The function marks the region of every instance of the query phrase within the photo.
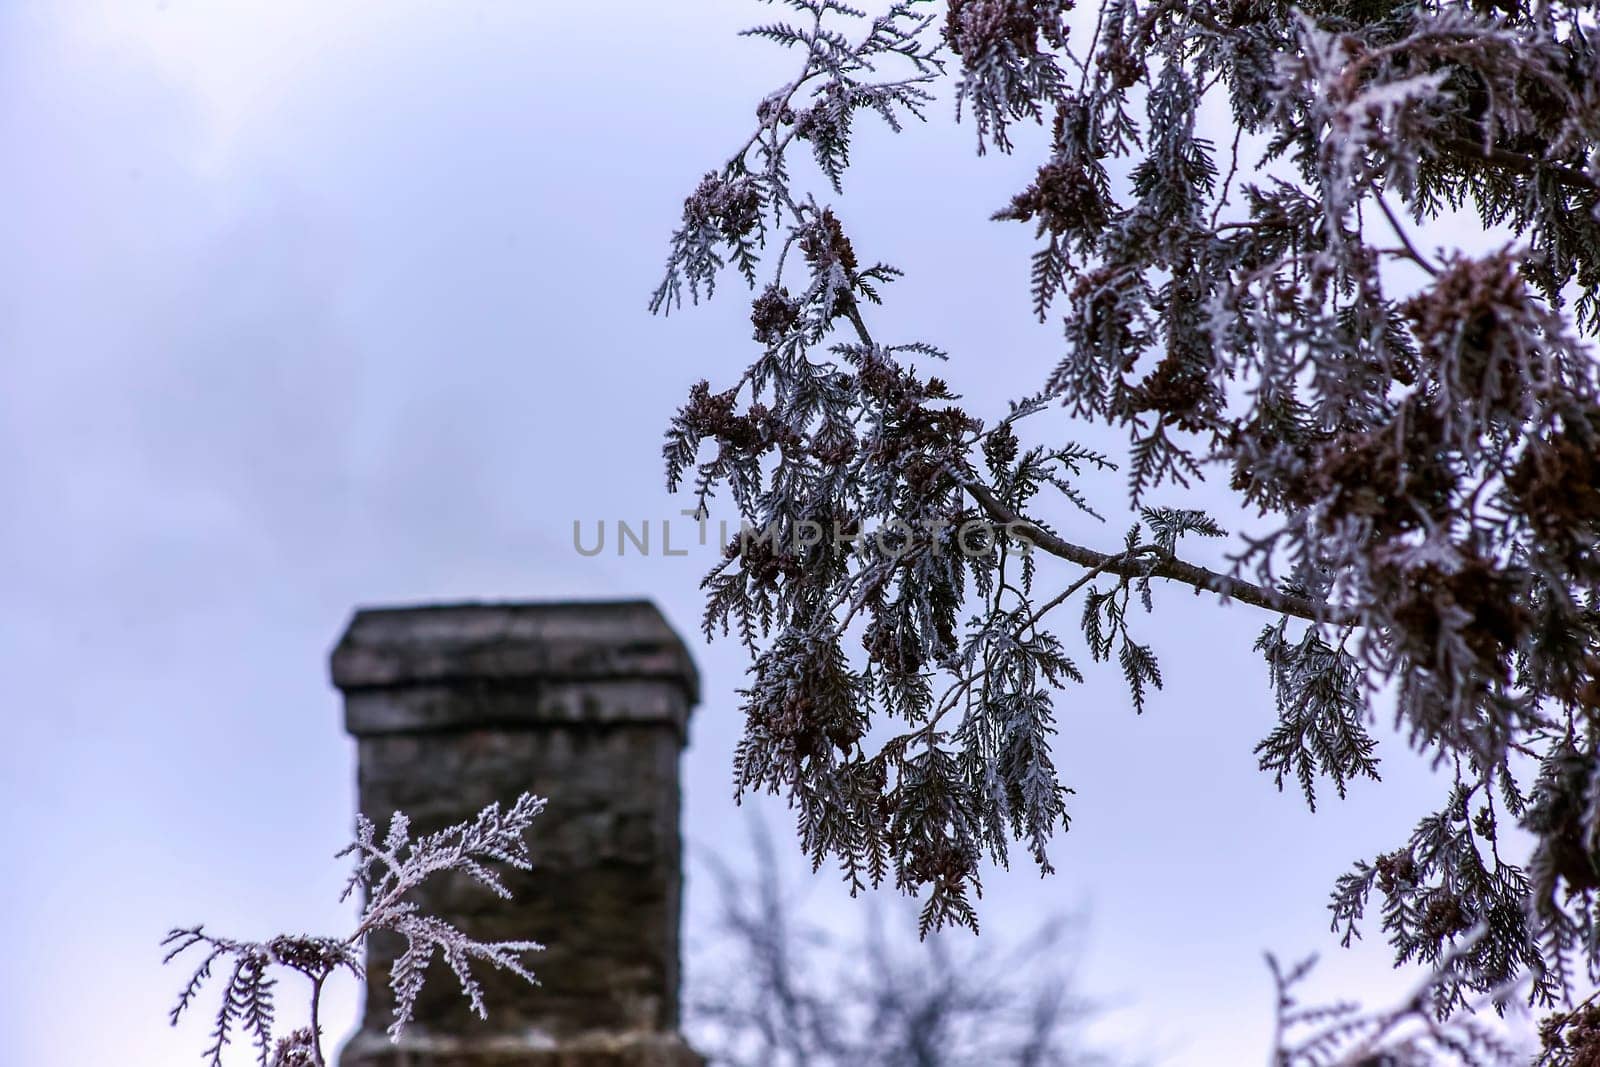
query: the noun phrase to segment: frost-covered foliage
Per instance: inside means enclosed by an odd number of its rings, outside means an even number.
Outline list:
[[[1431,1009],[1442,974],[1432,973],[1398,1005],[1385,1010],[1365,1011],[1350,1002],[1308,1006],[1300,1002],[1297,989],[1311,971],[1314,957],[1286,970],[1268,956],[1278,998],[1272,1067],[1519,1067],[1528,1063],[1529,1051],[1499,1020],[1466,1012],[1441,1021]],[[1492,997],[1484,997],[1482,1007],[1492,1005]]]
[[[1102,1067],[1116,1061],[1090,1048],[1082,1032],[1095,1009],[1073,993],[1070,970],[1080,924],[1076,917],[1058,916],[1043,923],[1032,937],[1009,949],[953,931],[931,937],[925,948],[894,936],[882,912],[872,909],[860,934],[846,936],[809,924],[795,902],[763,823],[752,822],[754,869],[742,874],[713,856],[709,863],[720,896],[716,936],[703,939],[690,968],[689,1037],[714,1067]]]
[[[507,811],[493,803],[470,821],[413,839],[407,815],[396,812],[380,842],[374,823],[358,813],[356,840],[337,855],[354,857],[354,868],[341,900],[360,890],[364,902],[354,931],[343,938],[280,935],[262,943],[214,937],[199,926],[173,929],[164,941],[167,963],[193,949],[205,954],[169,1016],[176,1026],[221,964],[227,975],[206,1058],[211,1067],[221,1067],[224,1050],[239,1037],[249,1038],[263,1067],[325,1067],[318,1016],[324,982],[339,970],[366,981],[362,956],[368,937],[380,929],[403,935],[407,947],[393,964],[390,980],[396,998],[390,1037],[397,1040],[409,1021],[432,959],[443,958],[480,1019],[488,1014],[479,985],[470,970],[475,960],[537,982],[520,957],[543,947],[534,941],[480,942],[440,918],[424,914],[407,894],[427,878],[449,871],[464,875],[504,899],[511,895],[491,863],[526,871],[532,863],[525,833],[546,801],[525,793]],[[310,1023],[273,1043],[276,1006],[274,967],[296,972],[310,980]]]
[[[978,921],[972,902],[983,858],[1005,863],[1015,841],[1046,871],[1051,837],[1067,825],[1069,791],[1052,765],[1053,700],[1089,660],[1116,660],[1137,706],[1163,679],[1145,619],[1164,584],[1211,591],[1275,614],[1259,643],[1282,718],[1258,748],[1262,768],[1314,798],[1319,777],[1339,791],[1378,772],[1370,725],[1375,694],[1393,691],[1401,730],[1454,778],[1444,805],[1394,850],[1358,866],[1334,894],[1335,924],[1349,936],[1381,898],[1382,925],[1401,960],[1452,961],[1434,996],[1447,1011],[1521,976],[1536,1003],[1553,1006],[1600,972],[1593,904],[1600,881],[1600,392],[1593,341],[1600,324],[1600,62],[1593,5],[1555,0],[1181,0],[1107,0],[1085,12],[1057,0],[903,0],[874,15],[828,0],[785,0],[792,19],[754,32],[790,48],[797,73],[755,108],[755,132],[687,201],[655,308],[707,293],[723,263],[736,263],[754,290],[752,360],[740,381],[698,385],[671,424],[665,451],[669,484],[691,483],[701,503],[724,490],[760,537],[736,538],[707,580],[706,632],[735,632],[753,657],[736,786],[787,794],[814,863],[837,862],[854,886],[887,880],[923,898],[925,927]],[[1033,226],[1032,301],[1040,318],[1061,312],[1060,348],[1005,412],[970,411],[928,367],[943,356],[930,339],[875,336],[867,317],[897,272],[857,247],[838,198],[856,115],[921,116],[942,81],[975,125],[980,147],[1012,152],[1035,122],[1048,142],[1033,180],[995,215]],[[1070,443],[1068,417],[1126,429],[1128,487],[1141,519],[1120,545],[1078,545],[1051,522],[1089,508],[1077,476],[1111,460]],[[1260,520],[1232,541],[1234,567],[1221,573],[1183,559],[1185,539],[1223,534],[1207,516],[1172,504],[1204,473],[1217,471]],[[1505,243],[1487,255],[1421,246],[1420,227],[1453,211],[1472,212]],[[1070,642],[1050,612],[1080,592],[1082,643]],[[811,149],[826,180],[807,184],[790,167],[791,151]],[[1514,823],[1535,836],[1531,859],[1500,844]],[[1203,136],[1202,111],[1232,114],[1225,137]],[[1455,955],[1477,924],[1488,933]]]

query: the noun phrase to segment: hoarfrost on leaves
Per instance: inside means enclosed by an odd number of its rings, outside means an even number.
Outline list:
[[[1496,1019],[1464,1013],[1442,1022],[1428,1009],[1439,981],[1439,974],[1429,974],[1411,993],[1390,1009],[1364,1011],[1352,1003],[1305,1004],[1298,990],[1315,965],[1314,957],[1286,969],[1272,956],[1267,957],[1278,996],[1272,1067],[1497,1067],[1520,1067],[1528,1063],[1528,1050]],[[1480,1007],[1491,1007],[1494,999],[1484,996]]]
[[[163,942],[167,963],[194,950],[204,955],[169,1016],[174,1026],[188,1012],[220,963],[228,972],[206,1056],[212,1067],[221,1067],[223,1051],[239,1037],[249,1038],[263,1067],[324,1067],[318,1014],[324,982],[339,970],[366,981],[361,952],[373,931],[386,930],[402,935],[407,945],[393,965],[389,981],[396,997],[390,1037],[397,1040],[411,1019],[430,962],[437,956],[450,968],[474,1011],[482,1018],[488,1010],[470,965],[476,960],[538,984],[521,957],[543,947],[534,941],[480,942],[444,920],[425,914],[406,894],[432,876],[448,872],[462,873],[504,900],[511,895],[495,865],[528,871],[532,864],[525,834],[546,801],[523,793],[508,810],[492,803],[470,821],[413,839],[407,815],[396,811],[381,842],[374,823],[358,813],[356,840],[337,855],[355,857],[354,868],[341,900],[360,890],[364,902],[354,931],[342,938],[281,935],[260,943],[212,936],[200,926],[173,929]],[[310,1025],[273,1042],[277,982],[273,967],[298,973],[310,981]]]
[[[691,486],[702,510],[721,492],[765,538],[734,540],[706,579],[706,633],[735,633],[752,657],[735,786],[786,794],[813,864],[836,863],[854,888],[887,880],[922,899],[924,928],[977,921],[978,866],[1020,840],[1043,869],[1071,799],[1052,762],[1059,703],[1086,661],[1115,661],[1139,709],[1164,682],[1154,635],[1159,590],[1178,582],[1276,615],[1257,644],[1280,717],[1256,750],[1263,769],[1315,802],[1321,781],[1340,794],[1381,765],[1370,729],[1382,693],[1403,733],[1445,772],[1448,793],[1408,840],[1356,866],[1332,896],[1334,925],[1354,938],[1374,906],[1397,957],[1442,967],[1431,1002],[1447,1013],[1519,981],[1534,1003],[1554,1008],[1600,975],[1593,911],[1600,873],[1600,429],[1600,54],[1593,5],[1555,0],[1305,0],[1107,0],[1075,17],[1053,0],[904,0],[867,14],[824,0],[784,0],[787,19],[755,34],[784,46],[796,73],[754,108],[754,129],[688,200],[653,307],[665,312],[733,262],[754,291],[750,365],[736,382],[696,385],[668,429],[668,484]],[[994,216],[1031,225],[1039,242],[1030,273],[1034,312],[1061,317],[1055,352],[1005,412],[973,412],[938,375],[937,338],[880,338],[868,318],[898,272],[857,245],[842,196],[856,112],[920,117],[942,84],[976,128],[980,150],[1020,151],[1025,127],[1043,127],[1037,176]],[[1120,543],[1083,544],[1075,534],[1100,507],[1082,488],[1083,468],[1113,462],[1072,444],[1070,418],[1124,429],[1126,482],[1138,521]],[[1220,570],[1191,561],[1195,538],[1225,535],[1184,498],[1197,479],[1219,475],[1256,518],[1232,535]],[[1426,245],[1447,233],[1424,224],[1469,210],[1504,244],[1486,253]],[[1079,596],[1081,644],[1052,612]],[[1200,118],[1220,107],[1234,120],[1214,142]],[[801,178],[790,151],[810,149],[822,181]],[[1531,854],[1501,832],[1513,825],[1533,835]]]

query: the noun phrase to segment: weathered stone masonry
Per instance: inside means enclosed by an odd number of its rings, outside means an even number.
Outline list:
[[[384,979],[397,944],[375,938],[369,952],[370,983],[362,1028],[341,1052],[341,1067],[674,1067],[701,1063],[678,1036],[680,861],[678,760],[690,709],[698,700],[698,674],[681,640],[650,602],[471,604],[358,611],[332,655],[332,681],[344,692],[346,729],[358,740],[359,807],[382,826],[394,810],[404,809],[422,833],[468,818],[493,800],[508,803],[525,790],[550,799],[530,834],[537,868],[507,879],[515,898],[509,904],[464,879],[446,879],[422,891],[423,905],[483,939],[537,939],[548,948],[530,958],[542,987],[481,967],[490,1019],[472,1017],[449,971],[437,963],[405,1039],[396,1047],[385,1036],[393,998]]]

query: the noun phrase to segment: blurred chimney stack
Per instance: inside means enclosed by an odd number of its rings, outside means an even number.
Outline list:
[[[678,1035],[681,867],[679,759],[691,707],[698,701],[698,674],[681,639],[649,601],[450,605],[362,610],[356,614],[332,655],[332,681],[344,692],[346,729],[358,742],[359,808],[382,827],[396,809],[407,811],[419,833],[468,819],[490,802],[508,803],[529,790],[550,801],[529,834],[536,869],[507,878],[514,900],[503,902],[478,885],[448,877],[418,891],[423,906],[483,940],[535,939],[548,947],[528,958],[542,986],[482,967],[488,1022],[473,1017],[449,972],[438,962],[400,1044],[386,1038],[392,1003],[386,973],[399,945],[374,938],[367,957],[371,974],[362,1028],[341,1051],[341,1067],[690,1067],[703,1063]]]

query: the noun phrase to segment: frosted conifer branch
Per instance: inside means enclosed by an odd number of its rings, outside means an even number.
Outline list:
[[[474,819],[413,840],[405,813],[396,812],[381,843],[371,820],[358,813],[356,839],[337,856],[355,856],[354,868],[341,900],[360,890],[365,900],[354,932],[343,938],[280,935],[262,943],[210,936],[201,926],[173,929],[163,941],[166,963],[193,950],[205,953],[169,1015],[176,1026],[221,962],[231,967],[205,1057],[210,1067],[222,1067],[222,1053],[240,1032],[248,1036],[263,1067],[325,1067],[318,1014],[324,982],[340,970],[363,982],[367,978],[361,959],[367,939],[375,930],[390,930],[406,938],[406,948],[394,963],[389,980],[397,998],[389,1036],[397,1041],[411,1017],[430,962],[437,954],[452,971],[471,1007],[482,1019],[488,1014],[480,986],[470,971],[474,960],[538,983],[520,957],[544,947],[533,941],[479,942],[444,920],[425,914],[405,895],[433,875],[449,872],[463,873],[505,900],[511,895],[492,863],[528,871],[532,860],[525,834],[547,801],[525,793],[504,813],[497,802],[482,810]],[[276,967],[296,972],[311,981],[310,1024],[273,1043],[276,981],[268,971]]]
[[[684,288],[708,289],[708,253],[734,260],[755,231],[775,254],[752,274],[752,358],[736,383],[694,386],[663,447],[670,487],[691,486],[702,509],[724,489],[749,526],[776,536],[733,542],[704,581],[706,634],[735,633],[752,656],[736,787],[786,794],[812,863],[836,862],[853,888],[888,880],[923,899],[927,923],[975,923],[981,862],[1005,863],[1016,841],[1047,871],[1046,845],[1067,826],[1069,793],[1052,760],[1061,690],[1081,676],[1053,609],[1076,596],[1088,658],[1116,662],[1139,709],[1164,682],[1152,633],[1158,591],[1175,583],[1278,614],[1258,643],[1279,714],[1257,751],[1262,768],[1314,800],[1319,778],[1338,792],[1377,773],[1375,695],[1394,693],[1396,722],[1413,745],[1455,773],[1444,801],[1401,846],[1356,866],[1331,899],[1335,927],[1355,937],[1371,893],[1384,898],[1383,931],[1401,961],[1452,959],[1433,1006],[1448,1013],[1521,975],[1534,1002],[1552,1007],[1600,976],[1600,458],[1600,31],[1591,5],[1570,0],[1271,4],[1228,0],[1102,0],[1086,41],[1053,0],[947,0],[941,25],[911,2],[886,7],[911,41],[858,67],[917,59],[904,73],[924,93],[949,83],[984,147],[1017,150],[1022,125],[1048,132],[1033,180],[994,216],[1031,225],[1038,242],[1029,273],[1033,313],[1061,312],[1056,353],[1007,411],[981,418],[925,363],[933,344],[875,336],[868,319],[896,271],[858,248],[840,196],[850,130],[830,123],[816,189],[790,171],[806,93],[834,83],[867,16],[824,3],[795,3],[809,17],[765,36],[804,54],[800,73],[758,104],[755,131],[687,208],[655,307]],[[1126,480],[1138,524],[1123,538],[1086,543],[1086,456],[1045,412],[1124,430]],[[1171,525],[1192,482],[1216,470],[1255,520],[1235,534],[1221,568],[1179,557],[1215,524]],[[1428,223],[1467,206],[1505,241],[1496,252],[1429,247]],[[1201,118],[1226,108],[1234,121],[1225,171]],[[957,533],[978,519],[986,552],[964,551]],[[887,545],[873,534],[899,523],[919,534]],[[1510,847],[1511,827],[1533,835],[1532,849]],[[808,523],[843,535],[806,540]],[[1458,956],[1467,930],[1487,933]]]
[[[1453,961],[1446,960],[1440,970],[1426,975],[1395,1007],[1368,1011],[1351,1002],[1307,1006],[1298,1000],[1298,988],[1316,963],[1313,956],[1286,970],[1269,954],[1267,958],[1277,995],[1274,1047],[1270,1062],[1273,1067],[1520,1067],[1528,1062],[1528,1051],[1502,1023],[1470,1011],[1441,1022],[1431,1010],[1441,978]],[[1514,989],[1504,988],[1479,998],[1474,1008],[1491,1009],[1503,1005]],[[1470,949],[1472,937],[1463,946]]]

